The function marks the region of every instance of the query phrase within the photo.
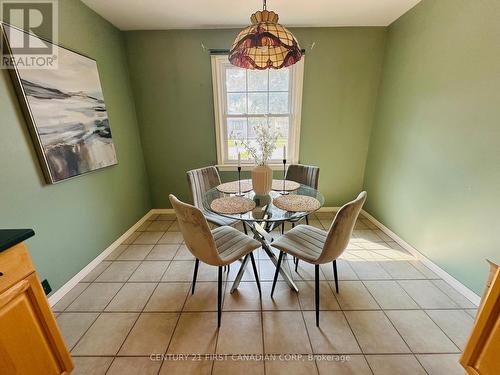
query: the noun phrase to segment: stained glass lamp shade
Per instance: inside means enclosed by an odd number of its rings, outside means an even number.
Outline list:
[[[290,66],[294,64],[300,60],[302,56],[301,48],[292,33],[283,26],[278,23],[278,15],[271,11],[264,10],[254,13],[251,17],[252,25],[242,30],[236,38],[230,51],[229,60],[231,64],[242,68],[263,70],[268,69],[278,69]]]

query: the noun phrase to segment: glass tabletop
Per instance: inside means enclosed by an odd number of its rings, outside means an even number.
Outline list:
[[[294,212],[286,211],[276,207],[273,203],[273,199],[281,195],[280,191],[271,191],[267,196],[256,195],[253,191],[243,194],[244,197],[254,200],[256,206],[253,210],[243,214],[223,214],[216,212],[211,209],[211,202],[218,198],[233,196],[236,194],[221,193],[217,188],[213,188],[203,194],[203,205],[206,210],[225,217],[250,222],[273,222],[293,220],[299,219],[309,214],[314,211]],[[290,191],[289,194],[305,195],[316,198],[320,202],[320,207],[324,205],[324,196],[318,191],[306,185],[302,185],[296,190]]]

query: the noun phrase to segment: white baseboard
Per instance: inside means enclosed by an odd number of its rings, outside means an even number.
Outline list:
[[[48,299],[50,306],[54,306],[59,300],[77,284],[111,253],[126,239],[142,225],[151,215],[155,213],[154,210],[151,210],[147,213],[136,223],[121,236],[109,246],[85,267],[66,283],[60,288],[51,295]]]
[[[426,266],[439,276],[456,290],[477,306],[479,306],[481,298],[475,293],[441,268],[412,246],[402,239],[388,228],[381,223],[370,214],[364,210],[362,212],[364,216],[402,247],[422,262]]]
[[[48,298],[50,306],[54,306],[59,300],[77,284],[126,239],[142,225],[151,215],[160,214],[174,214],[174,209],[151,209],[150,211],[114,242],[64,285]],[[478,306],[480,302],[480,297],[426,257],[420,252],[402,239],[363,209],[362,213],[364,216],[406,250],[417,258],[425,265],[473,303]],[[323,207],[317,212],[333,212],[338,211],[339,207]]]

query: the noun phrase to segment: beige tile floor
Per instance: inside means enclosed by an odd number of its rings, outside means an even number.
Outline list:
[[[236,263],[226,275],[221,329],[216,329],[217,268],[200,264],[195,295],[189,294],[194,261],[184,244],[174,216],[155,214],[53,307],[56,317],[76,366],[74,374],[97,375],[105,374],[138,375],[161,374],[406,374],[464,374],[457,362],[468,336],[476,310],[475,306],[363,217],[359,218],[349,247],[338,261],[340,293],[336,295],[331,264],[321,266],[321,307],[320,328],[315,327],[314,308],[314,267],[301,261],[297,273],[291,272],[301,292],[293,293],[283,280],[278,282],[274,298],[269,298],[274,267],[262,250],[256,252],[263,294],[260,300],[252,272],[246,272],[237,292],[230,294],[229,290],[238,270]],[[322,228],[329,227],[333,213],[319,213],[311,216],[310,224]]]

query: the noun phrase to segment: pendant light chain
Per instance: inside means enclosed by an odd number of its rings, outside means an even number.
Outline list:
[[[267,10],[267,0],[263,0],[263,10]]]

